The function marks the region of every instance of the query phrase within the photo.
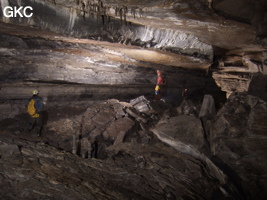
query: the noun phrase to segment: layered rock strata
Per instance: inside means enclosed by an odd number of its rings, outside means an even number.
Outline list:
[[[42,96],[47,98],[49,101],[65,99],[66,100],[73,98],[82,100],[91,98],[96,99],[119,98],[123,99],[146,94],[153,95],[154,88],[156,81],[156,70],[161,69],[167,79],[166,96],[180,96],[180,92],[184,87],[188,87],[191,91],[208,89],[211,93],[220,91],[210,76],[206,76],[205,71],[209,65],[207,61],[203,60],[167,52],[164,53],[153,49],[147,49],[84,39],[80,39],[68,37],[45,31],[41,31],[36,29],[1,23],[0,48],[0,61],[1,99],[6,100],[27,99],[32,89],[39,89]],[[188,69],[192,69],[189,74]]]

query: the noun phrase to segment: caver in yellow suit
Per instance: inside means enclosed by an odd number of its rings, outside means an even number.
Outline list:
[[[28,130],[28,132],[30,132],[35,128],[36,128],[36,132],[39,137],[41,135],[42,125],[42,112],[44,105],[42,100],[41,97],[38,96],[38,92],[37,90],[33,90],[32,92],[33,96],[29,99],[25,106],[26,106],[28,114],[30,115],[29,125]]]

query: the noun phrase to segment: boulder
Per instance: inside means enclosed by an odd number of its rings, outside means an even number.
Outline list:
[[[130,104],[137,110],[142,113],[150,113],[154,112],[151,106],[150,105],[150,101],[148,100],[147,99],[145,96],[140,96],[134,99],[130,100]]]
[[[131,130],[135,123],[135,122],[128,117],[124,117],[124,118],[119,119],[111,123],[103,133],[103,136],[105,140],[110,140],[115,141],[119,136],[122,143],[124,137],[127,133],[127,132]],[[118,142],[119,141],[115,142],[118,143]]]
[[[199,117],[213,117],[216,113],[215,107],[215,103],[213,98],[212,95],[205,95],[203,101],[199,115]]]
[[[169,137],[173,142],[177,141],[192,147],[193,148],[200,150],[205,146],[205,142],[203,130],[202,125],[200,119],[196,118],[195,116],[181,115],[179,116],[173,117],[169,119],[164,119],[163,121],[159,121],[159,122],[156,126],[152,128],[152,132],[157,132],[157,135],[165,135]]]
[[[143,116],[142,117],[141,113],[136,110],[131,108],[127,108],[126,111],[127,113],[133,117],[138,121],[140,122],[147,123],[147,119]]]
[[[115,120],[115,115],[114,115],[115,113],[110,109],[104,109],[100,111],[91,119],[95,122],[102,125],[105,125]]]
[[[13,118],[17,115],[20,114],[21,110],[24,109],[26,114],[26,107],[25,109],[24,105],[20,105],[16,104],[6,103],[0,102],[0,109],[1,111],[0,120],[2,120],[6,118]]]
[[[9,156],[15,154],[19,154],[20,152],[18,147],[19,146],[15,145],[1,144],[0,147],[0,156]]]
[[[160,140],[173,148],[177,151],[183,153],[201,161],[206,165],[208,169],[210,174],[218,180],[222,184],[227,184],[227,177],[208,157],[202,153],[206,149],[205,144],[206,142],[204,138],[204,135],[200,119],[193,116],[183,115],[179,115],[181,116],[174,117],[167,120],[165,119],[161,121],[154,127],[151,130],[158,138]]]
[[[110,104],[113,108],[113,109],[116,114],[116,119],[122,118],[122,117],[126,116],[126,110],[127,108],[131,108],[133,106],[129,103],[120,101],[116,99],[111,99],[107,100],[108,104]]]
[[[264,100],[265,101],[267,101],[267,94],[266,90],[267,86],[267,75],[266,77],[267,71],[267,67],[265,67],[265,75],[259,74],[260,73],[256,74],[253,75],[251,83],[250,83],[248,92],[250,95],[258,97]],[[267,66],[267,62],[266,64],[265,66]],[[265,60],[267,61],[267,59]]]
[[[195,109],[193,102],[190,100],[183,100],[181,104],[177,109],[177,113],[179,114],[188,115],[195,115],[194,107]]]
[[[250,199],[264,199],[267,195],[266,190],[262,190],[259,188],[265,188],[267,184],[266,173],[267,159],[266,155],[267,147],[267,138],[266,140],[267,130],[266,126],[267,122],[267,115],[266,102],[256,97],[251,96],[244,93],[235,93],[237,94],[232,94],[226,103],[212,121],[211,127],[209,131],[210,133],[210,143],[212,155],[221,161],[218,164],[226,174],[231,174],[230,179],[243,190],[245,196],[250,197]]]

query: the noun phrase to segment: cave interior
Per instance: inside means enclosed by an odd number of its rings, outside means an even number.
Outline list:
[[[112,200],[173,199],[189,200],[198,199],[218,200],[229,199],[262,200],[267,198],[267,76],[267,2],[262,0],[63,0],[0,0],[0,153],[0,199],[103,199]],[[27,130],[31,119],[25,107],[34,90],[38,90],[44,106],[40,113],[42,124],[41,135],[37,135],[36,123],[32,131]],[[159,99],[155,98],[155,88],[157,81],[157,70],[160,70],[167,82],[161,86],[161,95]],[[185,89],[189,90],[186,97],[182,95]]]

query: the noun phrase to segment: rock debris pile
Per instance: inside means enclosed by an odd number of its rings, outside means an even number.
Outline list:
[[[73,116],[74,105],[55,105],[47,110],[50,117],[47,122],[41,137],[16,131],[2,125],[6,119],[1,121],[0,152],[0,183],[1,187],[0,198],[5,199],[226,199],[264,199],[266,195],[266,137],[266,102],[257,97],[241,93],[231,95],[227,102],[212,118],[209,111],[199,117],[200,109],[213,110],[213,106],[206,103],[201,106],[190,100],[186,100],[178,108],[174,108],[162,101],[151,101],[142,96],[132,100],[128,103],[114,99],[88,104]],[[183,113],[178,111],[185,110],[184,106],[190,107],[190,111]],[[23,116],[17,116],[17,120],[23,120]],[[10,118],[10,124],[17,125]]]

